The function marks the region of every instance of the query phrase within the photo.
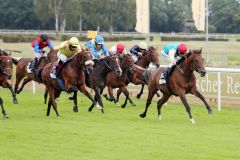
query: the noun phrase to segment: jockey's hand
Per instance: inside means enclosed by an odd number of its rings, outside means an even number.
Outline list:
[[[139,57],[143,57],[143,54],[140,52],[138,52]]]
[[[174,65],[176,65],[176,60],[175,60],[171,63]]]

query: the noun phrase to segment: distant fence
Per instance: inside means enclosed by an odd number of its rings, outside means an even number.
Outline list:
[[[0,29],[0,34],[26,34],[32,35],[36,34],[37,35],[41,34],[56,35],[87,35],[87,31],[60,31],[56,32],[55,30],[14,30]],[[169,33],[159,33],[153,32],[148,34],[144,34],[136,32],[111,32],[113,33],[105,32],[100,32],[100,34],[105,35],[127,35],[125,36],[133,35],[140,36],[144,35],[145,36],[170,36],[189,37],[204,37],[207,35],[204,33],[173,33],[175,32]],[[217,38],[219,37],[223,38],[230,37],[235,37],[240,38],[240,34],[236,34],[220,33],[209,33],[208,36]]]

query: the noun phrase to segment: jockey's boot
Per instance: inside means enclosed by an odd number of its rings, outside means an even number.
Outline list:
[[[53,79],[57,79],[55,78],[59,75],[60,71],[62,65],[57,64],[59,65],[55,66],[54,66],[50,74],[50,77]]]
[[[29,72],[27,73],[31,73],[35,72],[35,70],[37,63],[37,59],[34,59],[30,64],[27,70]]]
[[[165,72],[161,74],[160,78],[159,83],[162,84],[166,83],[166,81],[171,73],[173,69],[173,67],[168,67]]]

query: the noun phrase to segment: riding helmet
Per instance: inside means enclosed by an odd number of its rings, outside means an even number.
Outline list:
[[[48,40],[48,36],[46,34],[42,34],[41,36],[41,40],[44,42],[46,42]]]
[[[147,50],[148,47],[147,44],[143,41],[142,40],[139,44],[139,48],[145,50]]]
[[[79,44],[79,42],[77,38],[76,37],[72,37],[69,39],[69,43],[73,46],[77,47]]]
[[[185,53],[183,54],[187,53],[187,46],[184,44],[179,44],[178,49],[178,51],[181,53]]]
[[[98,44],[103,44],[104,42],[104,40],[102,36],[101,35],[97,35],[95,38],[95,42]]]

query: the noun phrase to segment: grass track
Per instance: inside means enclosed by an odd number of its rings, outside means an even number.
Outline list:
[[[72,102],[66,99],[69,95],[63,94],[58,104],[60,117],[57,117],[52,109],[50,117],[46,117],[46,105],[43,104],[43,94],[39,92],[34,96],[30,91],[25,91],[18,96],[19,104],[15,105],[11,103],[11,97],[9,91],[1,89],[0,96],[3,97],[5,106],[10,118],[5,120],[0,119],[0,160],[25,160],[32,159],[37,160],[60,159],[77,159],[118,160],[127,159],[150,160],[155,159],[188,160],[219,160],[240,159],[240,142],[239,109],[223,108],[222,112],[217,112],[215,107],[213,115],[208,115],[206,109],[199,105],[195,106],[191,105],[193,116],[197,122],[195,126],[191,124],[182,104],[169,104],[163,107],[161,121],[157,120],[156,102],[153,102],[150,108],[146,119],[142,119],[138,116],[144,109],[145,101],[133,99],[137,103],[137,107],[126,106],[126,109],[121,109],[108,102],[104,101],[105,105],[105,115],[94,109],[91,114],[87,110],[91,102],[79,94],[79,113],[72,113]]]

